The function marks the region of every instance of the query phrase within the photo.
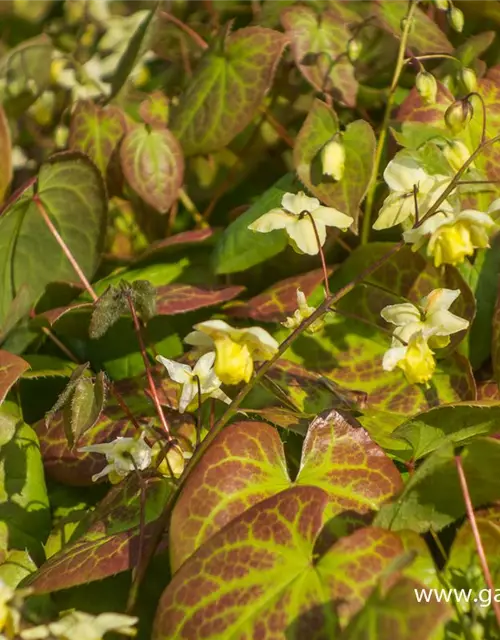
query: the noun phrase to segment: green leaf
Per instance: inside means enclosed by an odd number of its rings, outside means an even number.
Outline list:
[[[48,87],[51,81],[50,75],[53,47],[50,39],[46,34],[26,40],[8,52],[0,61],[0,79],[6,81],[5,93],[0,97],[3,101],[3,105],[7,114],[16,117],[33,103]]]
[[[156,91],[149,94],[139,107],[139,114],[145,123],[155,128],[166,128],[168,124],[170,107],[169,98],[160,91]]]
[[[277,431],[269,425],[259,422],[240,422],[230,426],[219,435],[189,477],[175,506],[170,529],[171,568],[176,569],[198,548],[221,528],[250,506],[292,484],[287,472],[283,448]],[[347,421],[337,410],[323,414],[311,423],[304,445],[299,473],[295,482],[300,485],[321,487],[328,496],[328,507],[331,517],[347,510],[363,513],[378,509],[381,504],[400,489],[401,481],[399,472],[378,446],[373,443],[365,431],[358,427],[354,419]]]
[[[30,366],[25,360],[7,351],[0,350],[0,405],[1,405],[10,389]]]
[[[294,149],[294,163],[298,176],[311,192],[327,205],[338,209],[354,218],[354,232],[357,227],[357,222],[360,212],[359,207],[371,182],[376,142],[372,128],[367,122],[360,120],[350,123],[343,134],[342,139],[346,154],[344,175],[340,181],[336,181],[323,175],[321,156],[321,151],[325,144],[330,141],[339,128],[336,114],[328,105],[316,99],[298,135]]]
[[[122,290],[119,286],[109,285],[105,291],[96,302],[92,311],[92,315],[89,327],[89,335],[91,339],[99,339],[116,323],[121,316],[129,312],[129,306]]]
[[[157,0],[153,7],[144,18],[137,28],[129,42],[118,64],[114,75],[111,82],[111,91],[108,99],[108,103],[112,100],[119,94],[126,84],[130,74],[136,65],[140,57],[145,50],[150,39],[152,23],[158,8],[159,3]]]
[[[298,190],[299,186],[292,174],[286,174],[260,197],[249,209],[228,226],[216,245],[214,260],[216,273],[223,274],[243,271],[270,258],[284,250],[288,243],[286,235],[283,231],[279,230],[264,234],[249,230],[248,226],[255,220],[273,208],[280,207],[282,198],[285,193]]]
[[[300,486],[288,489],[249,508],[216,534],[182,565],[162,595],[154,624],[153,640],[164,640],[181,637],[234,640],[245,637],[284,637],[294,640],[304,638],[305,634],[328,638],[338,637],[338,624],[345,625],[363,604],[381,576],[403,552],[401,541],[392,533],[375,528],[365,528],[341,539],[320,555],[314,548],[328,514],[328,495],[318,487]]]
[[[11,140],[9,124],[3,108],[0,103],[0,203],[3,201],[11,182],[13,173],[12,163]]]
[[[100,171],[105,181],[109,176],[110,163],[117,150],[118,146],[126,131],[125,115],[119,108],[110,106],[102,108],[90,101],[78,101],[72,114],[68,142],[68,147],[73,150],[80,151],[88,155]]]
[[[284,10],[281,15],[281,21],[290,40],[292,52],[296,63],[302,74],[318,92],[331,94],[334,99],[352,107],[356,104],[358,85],[355,75],[355,70],[347,54],[347,48],[351,35],[347,27],[347,21],[341,20],[335,11],[327,8],[318,13],[312,7],[297,5]]]
[[[24,355],[25,360],[31,368],[23,374],[22,378],[30,380],[49,377],[54,377],[69,378],[77,366],[73,363],[54,356],[49,356],[41,354]]]
[[[44,542],[50,531],[51,518],[38,439],[32,428],[23,422],[16,407],[7,401],[0,409],[0,521],[6,522],[9,532],[9,549],[28,549],[39,557],[41,549],[40,544]]]
[[[133,302],[139,315],[146,324],[150,319],[156,315],[157,311],[157,290],[148,280],[137,280],[132,283],[131,288],[131,293]]]
[[[444,34],[433,20],[417,7],[413,19],[413,23],[409,31],[408,46],[413,50],[420,54],[433,53],[437,51],[444,53],[453,53],[453,47]],[[402,2],[381,2],[374,5],[374,11],[383,26],[391,33],[400,39],[402,32],[402,22],[407,14],[408,7],[406,3]]]
[[[452,615],[452,608],[444,602],[433,600],[424,607],[416,600],[415,591],[423,590],[422,584],[413,580],[403,578],[397,582],[383,593],[380,588],[375,590],[363,608],[340,636],[340,640],[379,640],[383,638],[396,638],[400,640],[432,640],[436,638],[436,633]]]
[[[492,435],[498,431],[498,423],[500,419],[500,405],[483,403],[465,403],[432,408],[428,411],[411,418],[395,429],[392,435],[409,443],[412,448],[412,459],[417,460],[426,456],[434,451],[444,444],[450,442],[456,445],[463,445],[480,435]]]
[[[137,125],[126,134],[120,148],[120,159],[123,172],[128,182],[137,194],[146,202],[161,213],[166,213],[176,199],[183,182],[184,168],[184,160],[181,147],[175,136],[166,129],[149,129],[145,126]]]
[[[373,521],[377,525],[395,530],[408,529],[421,533],[431,529],[438,531],[462,517],[466,511],[454,457],[454,450],[452,444],[445,444],[428,456],[411,476],[399,498],[394,503],[383,505]],[[462,462],[473,505],[477,507],[500,500],[500,481],[496,470],[500,462],[500,442],[492,438],[478,438],[466,446],[461,452]]]
[[[86,375],[90,363],[87,362],[76,367],[72,373],[66,386],[49,412],[47,412],[45,419],[45,427],[49,427],[56,413],[65,406],[73,394],[79,381]]]
[[[224,147],[253,120],[267,91],[271,86],[276,67],[286,42],[285,36],[277,31],[265,28],[252,26],[240,29],[228,37],[222,45],[218,42],[205,53],[181,98],[178,108],[172,113],[172,130],[181,143],[185,155],[207,154]]]
[[[73,152],[58,154],[42,165],[37,180],[37,194],[48,215],[88,279],[92,277],[99,263],[104,240],[107,208],[104,187],[101,176],[91,161],[81,154]],[[20,195],[7,206],[0,217],[0,326],[5,321],[10,305],[23,286],[28,288],[30,300],[34,302],[43,292],[47,284],[59,280],[76,280],[77,276],[68,260],[64,256],[59,245],[47,227],[33,199],[35,187],[31,183]]]
[[[500,239],[497,235],[491,242],[491,248],[478,250],[473,263],[465,261],[458,267],[461,274],[475,295],[477,310],[466,341],[467,351],[473,369],[477,369],[490,357],[492,348],[492,340],[496,322],[495,309],[497,286],[500,269]]]

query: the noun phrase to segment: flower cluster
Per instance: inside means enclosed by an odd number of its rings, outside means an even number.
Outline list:
[[[382,318],[394,326],[391,348],[384,355],[382,365],[384,370],[391,371],[397,367],[401,369],[410,384],[428,383],[434,373],[436,365],[433,349],[443,348],[449,344],[451,335],[467,329],[469,325],[468,320],[459,317],[448,310],[460,294],[460,290],[440,289],[435,289],[421,300],[418,306],[408,302],[399,304],[386,306],[381,312]]]
[[[138,622],[138,618],[116,613],[103,613],[96,616],[81,611],[71,611],[66,613],[56,622],[29,628],[21,632],[20,637],[24,640],[101,640],[109,632],[114,632],[131,637],[136,635],[135,626]]]
[[[490,234],[495,227],[495,222],[491,216],[492,207],[486,213],[470,209],[461,210],[457,194],[452,190],[440,204],[437,211],[426,218],[427,213],[450,186],[451,177],[444,175],[429,175],[412,152],[405,150],[397,154],[384,171],[384,178],[390,191],[382,206],[378,218],[373,225],[374,229],[384,229],[402,223],[406,229],[402,235],[406,243],[413,245],[413,249],[417,250],[426,245],[427,255],[432,258],[436,267],[445,264],[458,265],[468,256],[472,256],[475,250],[488,247]],[[454,172],[470,155],[464,144],[458,141],[445,144],[443,154],[450,166],[450,172]]]
[[[147,469],[150,465],[152,461],[152,449],[145,441],[145,432],[142,432],[137,438],[127,437],[118,437],[113,442],[84,446],[77,450],[83,453],[96,453],[105,455],[108,464],[98,473],[93,476],[91,480],[96,481],[103,477],[108,476],[111,483],[115,484],[119,482],[130,473],[137,469],[141,471]]]

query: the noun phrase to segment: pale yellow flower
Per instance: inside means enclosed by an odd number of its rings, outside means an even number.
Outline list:
[[[433,353],[429,347],[426,340],[421,332],[412,335],[407,345],[404,345],[398,338],[394,337],[391,348],[384,355],[382,365],[384,370],[391,371],[397,367],[402,370],[409,384],[426,384],[432,377],[436,368],[436,364]]]
[[[139,438],[123,437],[119,437],[111,442],[85,446],[78,449],[79,452],[104,454],[108,463],[103,470],[92,477],[93,482],[109,474],[109,481],[114,484],[117,483],[137,468],[139,470],[145,470],[150,466],[152,458],[152,451],[148,444],[144,441],[145,434],[143,431]]]

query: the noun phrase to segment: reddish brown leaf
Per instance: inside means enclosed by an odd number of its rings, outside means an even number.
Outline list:
[[[9,390],[30,366],[26,361],[16,355],[4,350],[0,350],[0,404],[3,402]]]
[[[184,232],[171,236],[165,239],[153,243],[138,257],[137,261],[141,262],[156,254],[167,254],[176,251],[180,249],[198,245],[213,237],[215,231],[208,226],[207,228]]]
[[[91,308],[93,304],[89,303],[75,303],[70,305],[48,310],[36,316],[36,319],[42,321],[46,320],[51,327],[54,324],[61,318],[68,313],[75,310],[85,308]]]
[[[246,288],[241,286],[234,286],[215,289],[206,289],[196,286],[178,283],[179,284],[166,285],[162,286],[157,289],[157,314],[162,315],[172,315],[187,312],[206,307],[218,305],[224,302],[231,300],[240,294]]]
[[[139,113],[144,122],[155,128],[166,128],[168,123],[169,113],[169,99],[160,91],[155,91],[147,96],[147,98],[139,105]]]
[[[308,298],[323,280],[323,271],[319,269],[308,273],[290,277],[273,285],[261,294],[257,295],[246,302],[237,303],[226,310],[229,315],[240,318],[250,318],[263,322],[278,322],[283,320],[297,309],[297,288],[301,289]],[[333,269],[329,269],[330,274]]]
[[[491,381],[477,382],[477,401],[500,401],[500,390],[496,381],[490,380]]]

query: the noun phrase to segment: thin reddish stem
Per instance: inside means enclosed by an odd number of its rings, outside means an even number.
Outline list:
[[[274,117],[268,110],[263,107],[261,111],[267,121],[280,137],[290,148],[294,149],[294,141],[292,137],[288,133],[281,123],[277,120]]]
[[[313,228],[319,251],[323,271],[323,275],[325,287],[326,296],[330,296],[330,291],[328,277],[328,272],[325,258],[323,249],[315,221],[311,213],[307,211],[307,215],[311,222]]]
[[[34,194],[33,199],[42,218],[61,248],[88,293],[92,298],[94,302],[97,301],[98,297],[70,250],[50,219],[46,211],[44,206],[39,197],[38,194]]]
[[[463,467],[461,455],[455,455],[455,461],[466,508],[467,515],[470,523],[478,555],[485,580],[491,594],[495,593],[494,584],[477,524],[465,473]],[[500,627],[500,603],[495,601],[492,597],[492,604],[499,629]]]
[[[150,393],[157,413],[163,428],[166,432],[169,443],[174,442],[174,439],[171,435],[169,426],[167,422],[160,402],[155,384],[152,376],[151,369],[142,333],[141,327],[134,304],[129,294],[126,294],[133,321],[135,331],[139,344],[140,350],[146,373]]]
[[[204,50],[208,49],[208,43],[195,31],[185,23],[170,13],[163,11],[159,13],[161,17],[175,25],[181,30],[189,36],[198,46]]]

